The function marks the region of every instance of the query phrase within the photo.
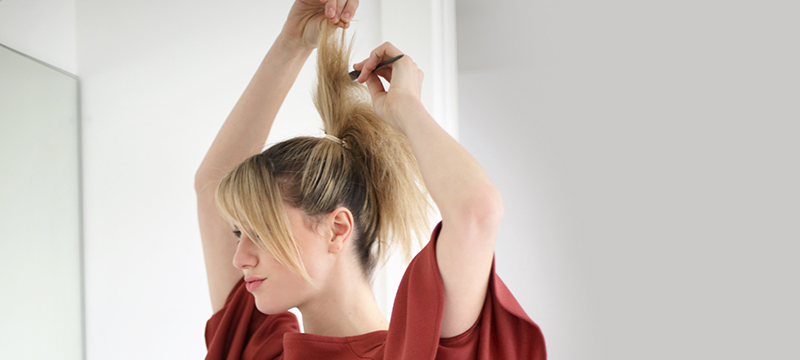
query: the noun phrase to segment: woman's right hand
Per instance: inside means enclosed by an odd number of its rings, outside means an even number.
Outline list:
[[[413,105],[421,105],[421,92],[424,75],[415,62],[407,55],[392,63],[376,70],[377,65],[381,62],[402,54],[400,50],[389,42],[385,43],[373,50],[367,59],[353,65],[354,69],[362,71],[356,81],[367,84],[371,94],[374,110],[379,117],[397,129],[402,131],[401,115]],[[385,89],[378,76],[382,77],[390,83],[389,90]]]
[[[326,21],[343,28],[348,28],[358,6],[359,0],[296,0],[291,8],[283,28],[282,32],[285,37],[305,48],[316,48],[319,33]]]

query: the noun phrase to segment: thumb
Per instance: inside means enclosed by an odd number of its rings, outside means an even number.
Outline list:
[[[374,99],[381,94],[383,94],[386,92],[384,87],[378,76],[373,73],[369,75],[366,82],[370,91],[372,98]]]

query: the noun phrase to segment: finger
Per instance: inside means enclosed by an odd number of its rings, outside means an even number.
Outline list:
[[[372,51],[368,58],[364,60],[361,66],[361,73],[357,80],[358,82],[363,83],[368,79],[372,71],[376,68],[377,64],[381,61],[381,57],[376,52],[378,49]]]
[[[392,69],[388,66],[379,69],[373,72],[373,73],[382,77],[388,81],[391,82],[392,73]]]
[[[390,42],[387,41],[377,48],[376,48],[374,52],[379,52],[382,57],[382,61],[402,54],[402,52]],[[404,56],[404,58],[409,58],[408,56]]]
[[[386,42],[371,52],[369,58],[364,63],[361,74],[358,79],[359,82],[364,82],[372,71],[376,68],[377,64],[382,61],[401,54],[402,52],[389,42]],[[405,59],[411,60],[406,56],[397,61],[401,61]]]
[[[392,68],[392,64],[381,65],[382,58],[377,58],[377,60],[372,60],[368,59],[363,62],[355,65],[358,66],[357,70],[360,70],[363,75],[366,71],[367,75],[359,76],[364,82],[368,78],[371,73],[374,73],[386,77],[388,81],[391,76]]]
[[[349,23],[351,21],[355,14],[357,8],[359,4],[359,0],[348,0],[342,12],[342,17],[341,15],[342,20]]]
[[[325,12],[326,16],[331,24],[336,24],[336,21],[334,20],[336,16],[337,0],[328,0],[326,5],[325,8]]]
[[[353,65],[354,69],[359,70],[361,70],[362,69],[364,64],[366,61],[366,59],[362,61]]]
[[[334,19],[337,24],[340,22],[343,10],[347,1],[348,0],[337,0],[336,7],[335,17]]]
[[[370,56],[366,59],[357,65],[359,66],[358,70],[362,71],[361,72],[359,76],[356,80],[360,83],[364,83],[368,77],[370,71],[367,66],[370,60],[373,56],[371,53]]]
[[[366,82],[371,94],[372,98],[374,99],[382,94],[386,92],[384,87],[380,80],[376,75],[373,75],[368,78]]]

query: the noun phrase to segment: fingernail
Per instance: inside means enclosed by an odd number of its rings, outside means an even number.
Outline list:
[[[348,20],[349,20],[351,15],[349,13],[345,13],[343,16],[343,19]]]
[[[333,7],[329,7],[327,11],[327,16],[329,17],[333,17],[335,15],[335,11]]]

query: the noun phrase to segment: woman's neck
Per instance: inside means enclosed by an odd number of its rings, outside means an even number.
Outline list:
[[[339,337],[359,335],[380,330],[388,330],[389,323],[380,311],[369,284],[365,280],[355,281],[338,276],[339,281],[335,284],[329,283],[316,298],[297,307],[302,314],[304,332],[310,334]]]

